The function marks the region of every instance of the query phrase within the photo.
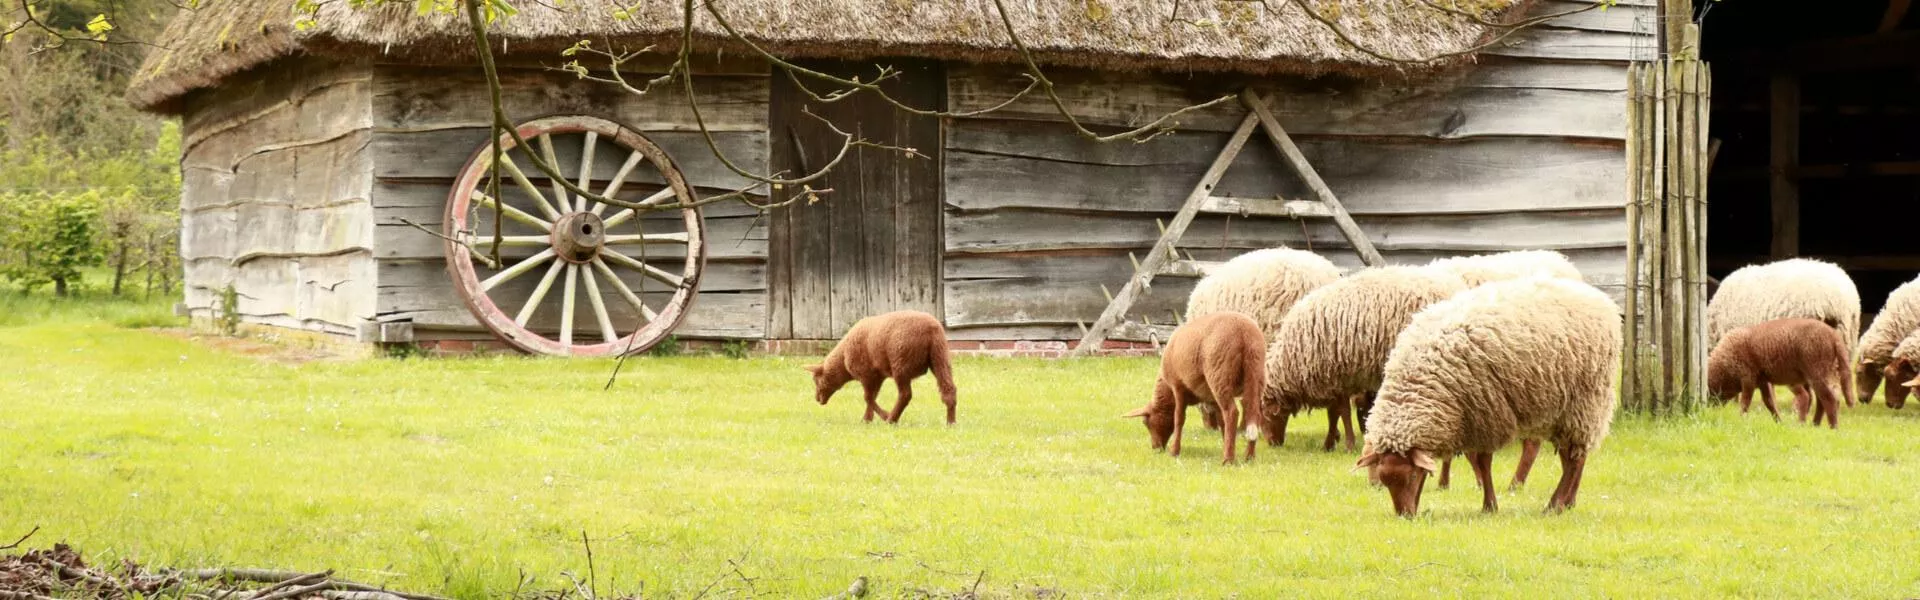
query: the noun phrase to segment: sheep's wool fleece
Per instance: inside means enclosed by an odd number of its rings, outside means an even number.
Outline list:
[[[1561,452],[1591,453],[1607,435],[1617,399],[1616,388],[1622,326],[1620,311],[1607,295],[1587,284],[1554,278],[1534,277],[1493,283],[1469,290],[1418,312],[1397,339],[1386,365],[1383,384],[1368,420],[1367,443],[1380,452],[1406,452],[1416,448],[1444,457],[1460,452],[1492,451],[1519,437],[1551,440]]]
[[[1365,269],[1310,292],[1285,316],[1267,351],[1267,396],[1284,410],[1333,406],[1354,394],[1371,392],[1380,386],[1383,369],[1398,334],[1417,312],[1466,289],[1460,278],[1447,271],[1425,267],[1391,266]]]
[[[1911,363],[1920,363],[1920,331],[1915,331],[1904,338],[1892,351],[1891,358],[1896,359],[1905,359]]]
[[[1434,260],[1428,266],[1448,271],[1460,277],[1469,288],[1492,282],[1535,276],[1543,276],[1578,281],[1584,281],[1578,269],[1562,253],[1546,250],[1523,250],[1484,255],[1453,257]]]
[[[1883,365],[1889,363],[1897,346],[1908,336],[1920,327],[1920,277],[1899,286],[1893,291],[1872,324],[1860,339],[1857,354],[1860,360]]]
[[[1190,322],[1201,316],[1217,312],[1239,312],[1252,318],[1260,327],[1264,337],[1271,338],[1283,317],[1298,300],[1312,290],[1337,280],[1342,272],[1329,261],[1311,252],[1285,248],[1270,248],[1245,253],[1224,262],[1196,284],[1189,297],[1185,320]]]
[[[1786,318],[1808,318],[1836,323],[1851,352],[1860,334],[1861,303],[1856,285],[1844,270],[1831,263],[1809,259],[1790,259],[1764,264],[1743,267],[1726,276],[1707,307],[1709,348],[1718,343],[1732,329]],[[1896,336],[1889,343],[1887,350],[1899,340]]]

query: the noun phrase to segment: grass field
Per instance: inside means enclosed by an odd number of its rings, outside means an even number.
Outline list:
[[[956,368],[961,387],[959,426],[945,427],[929,380],[899,427],[861,424],[857,392],[845,391],[826,408],[814,404],[799,359],[636,358],[611,393],[600,391],[610,363],[512,358],[288,362],[217,349],[176,335],[116,326],[166,323],[165,310],[135,303],[117,308],[47,308],[34,317],[0,320],[0,538],[42,527],[34,542],[68,541],[101,558],[129,557],[153,565],[336,568],[345,576],[463,598],[497,597],[514,591],[523,572],[545,588],[563,584],[561,572],[588,573],[581,532],[591,536],[599,588],[656,597],[826,597],[865,575],[875,598],[978,591],[985,597],[1170,597],[1920,597],[1920,410],[1890,411],[1880,404],[1844,411],[1838,433],[1715,408],[1697,418],[1656,423],[1623,417],[1590,465],[1578,508],[1560,517],[1540,514],[1560,469],[1546,457],[1526,490],[1501,495],[1503,513],[1482,516],[1472,484],[1426,494],[1420,519],[1395,519],[1386,494],[1349,469],[1356,455],[1317,451],[1323,418],[1296,419],[1289,444],[1239,468],[1218,465],[1219,438],[1192,423],[1188,454],[1176,460],[1150,451],[1141,425],[1116,416],[1144,401],[1156,367],[1154,360],[963,360]],[[1511,449],[1494,462],[1503,485],[1514,464]]]

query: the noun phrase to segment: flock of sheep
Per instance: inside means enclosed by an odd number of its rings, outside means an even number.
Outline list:
[[[1193,288],[1185,321],[1166,343],[1151,401],[1124,416],[1142,418],[1153,448],[1179,455],[1188,407],[1197,407],[1207,428],[1222,431],[1224,462],[1235,463],[1239,438],[1246,438],[1245,459],[1252,459],[1259,439],[1281,446],[1290,416],[1318,408],[1329,415],[1324,449],[1355,446],[1355,413],[1364,439],[1358,462],[1374,484],[1386,488],[1398,514],[1416,515],[1426,478],[1437,472],[1445,489],[1453,456],[1465,454],[1483,493],[1483,511],[1497,510],[1490,458],[1495,451],[1518,439],[1524,446],[1512,483],[1523,484],[1543,442],[1553,442],[1562,465],[1562,477],[1547,506],[1552,513],[1573,507],[1586,461],[1608,434],[1616,404],[1622,337],[1622,311],[1606,294],[1584,282],[1578,268],[1556,251],[1523,251],[1436,260],[1428,265],[1373,267],[1346,274],[1315,253],[1285,248],[1250,251],[1220,265]],[[1838,399],[1868,401],[1885,379],[1889,406],[1899,408],[1920,377],[1920,279],[1898,288],[1866,334],[1860,335],[1859,293],[1845,272],[1827,262],[1793,259],[1739,269],[1727,277],[1709,303],[1709,390],[1716,399],[1740,398],[1744,411],[1756,389],[1774,416],[1773,385],[1791,386],[1803,422],[1811,406],[1817,424],[1836,427]],[[911,398],[910,380],[930,371],[938,382],[949,425],[954,422],[956,395],[943,328],[932,315],[904,310],[859,321],[820,365],[808,366],[821,405],[849,381],[862,382],[867,417],[897,422]],[[895,379],[899,396],[891,412],[875,402],[884,380]]]

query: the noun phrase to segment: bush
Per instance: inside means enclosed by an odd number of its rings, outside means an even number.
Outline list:
[[[82,268],[101,264],[105,256],[96,238],[103,195],[98,189],[77,193],[13,193],[0,196],[0,213],[10,216],[4,230],[0,228],[0,276],[29,290],[49,283],[53,284],[56,296],[67,296],[71,286],[81,280]]]

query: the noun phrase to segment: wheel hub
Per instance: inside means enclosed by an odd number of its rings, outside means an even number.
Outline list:
[[[605,243],[605,228],[603,220],[598,216],[589,212],[574,212],[562,216],[554,225],[552,240],[553,248],[561,259],[576,264],[588,263],[598,256]]]

